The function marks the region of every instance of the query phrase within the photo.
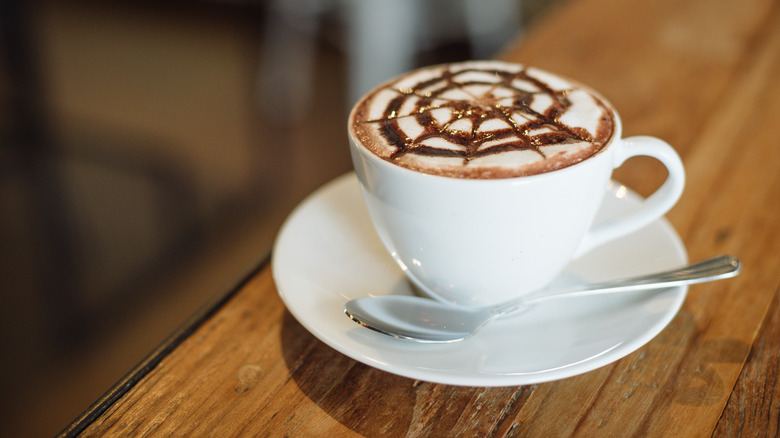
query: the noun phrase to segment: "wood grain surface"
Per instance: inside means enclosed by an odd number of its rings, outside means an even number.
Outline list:
[[[780,111],[780,4],[775,1],[664,0],[631,3],[620,0],[573,0],[562,5],[500,56],[574,77],[601,91],[622,113],[625,135],[648,134],[668,140],[682,156],[688,176],[685,194],[668,217],[685,242],[692,260],[722,253],[736,254],[744,262],[743,274],[732,280],[693,286],[680,313],[654,340],[626,358],[580,376],[543,384],[502,388],[456,387],[416,381],[382,372],[347,358],[314,338],[287,312],[277,294],[268,263],[230,298],[100,415],[85,424],[84,436],[541,436],[780,436],[778,369],[780,365]],[[635,159],[619,170],[615,177],[645,195],[662,182],[664,173],[655,162]]]

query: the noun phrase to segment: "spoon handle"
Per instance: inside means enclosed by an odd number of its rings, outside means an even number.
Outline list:
[[[625,279],[621,279],[586,285],[581,285],[550,292],[542,291],[538,294],[523,297],[497,306],[491,309],[491,313],[496,316],[519,309],[531,304],[555,298],[566,297],[584,296],[618,292],[665,288],[689,284],[694,284],[732,277],[738,274],[741,268],[741,261],[733,256],[721,255],[704,260],[684,267],[642,276]]]

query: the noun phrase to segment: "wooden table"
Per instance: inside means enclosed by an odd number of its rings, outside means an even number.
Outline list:
[[[780,265],[780,3],[769,0],[722,1],[672,0],[629,2],[621,0],[584,0],[565,3],[501,56],[575,77],[603,92],[622,113],[626,135],[647,134],[664,138],[676,147],[686,164],[688,181],[683,198],[667,217],[682,237],[693,260],[721,253],[737,254],[744,262],[743,275],[731,280],[691,287],[683,309],[661,334],[638,351],[614,363],[576,377],[530,386],[498,388],[456,387],[415,381],[373,369],[341,355],[313,337],[287,312],[275,289],[268,260],[239,286],[185,326],[64,431],[64,435],[257,436],[432,436],[577,435],[732,436],[741,431],[746,436],[776,436],[780,431],[780,359],[780,307],[777,300]],[[617,173],[617,178],[644,195],[652,191],[664,176],[653,161],[634,160]]]

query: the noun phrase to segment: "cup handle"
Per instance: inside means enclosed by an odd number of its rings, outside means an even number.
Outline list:
[[[655,137],[643,136],[636,136],[621,140],[622,145],[616,152],[614,159],[614,168],[620,167],[628,158],[642,155],[652,157],[660,161],[668,169],[668,176],[662,186],[646,199],[637,210],[628,213],[620,217],[610,219],[592,228],[585,237],[576,252],[574,257],[579,257],[599,245],[637,230],[649,224],[662,216],[672,208],[681,196],[685,182],[685,172],[681,159],[673,148],[667,143]]]

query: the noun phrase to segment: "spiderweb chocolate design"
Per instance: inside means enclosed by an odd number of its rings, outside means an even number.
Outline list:
[[[465,178],[496,178],[541,173],[574,164],[598,152],[610,140],[614,128],[611,111],[603,101],[581,86],[539,70],[502,62],[473,62],[434,67],[417,71],[373,91],[358,104],[352,114],[352,130],[364,145],[382,158],[405,167],[424,172]]]

